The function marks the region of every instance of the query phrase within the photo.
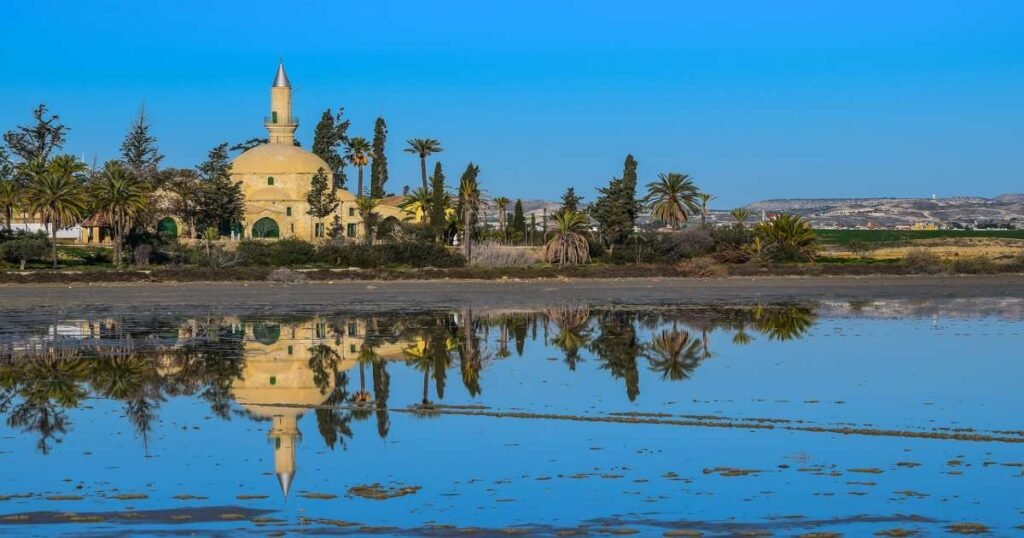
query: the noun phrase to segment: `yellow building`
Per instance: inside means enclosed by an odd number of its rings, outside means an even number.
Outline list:
[[[307,213],[309,208],[306,198],[314,175],[321,169],[329,175],[330,166],[318,156],[295,145],[294,133],[299,124],[299,119],[292,115],[292,89],[282,62],[279,66],[270,91],[270,114],[265,119],[264,124],[268,132],[268,143],[257,146],[239,155],[232,163],[232,178],[241,183],[246,203],[244,218],[244,236],[251,238],[293,238],[312,240],[328,237],[332,228],[336,226],[342,237],[355,239],[363,236],[365,229],[361,215],[356,206],[356,196],[345,190],[339,189],[336,194],[340,203],[334,214],[324,218],[322,224]],[[389,219],[406,220],[412,216],[397,206],[397,202],[393,198],[382,200],[375,210],[382,221]]]

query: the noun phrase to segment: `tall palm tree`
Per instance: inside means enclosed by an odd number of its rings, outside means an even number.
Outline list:
[[[751,215],[751,211],[746,208],[735,208],[730,211],[730,214],[737,224],[743,226],[748,219],[749,219]]]
[[[431,206],[433,199],[432,194],[429,190],[425,190],[421,188],[417,188],[406,195],[398,206],[407,211],[420,214],[420,220],[421,224],[425,224],[428,216],[431,210]]]
[[[587,222],[587,217],[579,211],[566,210],[558,212],[553,216],[556,226],[555,235],[546,243],[544,252],[546,261],[562,265],[574,265],[590,262],[589,247],[585,234]]]
[[[358,186],[357,197],[363,197],[363,170],[365,166],[369,164],[372,154],[372,147],[370,143],[366,138],[360,137],[352,137],[347,144],[344,159],[352,165],[357,167],[358,173]]]
[[[3,213],[5,228],[8,232],[12,231],[12,222],[14,213],[21,205],[21,194],[14,181],[6,180],[0,180],[0,209]]]
[[[379,217],[375,210],[379,201],[370,197],[362,196],[356,199],[356,205],[364,224],[365,235],[364,240],[368,245],[373,243],[373,233]]]
[[[460,183],[459,192],[459,202],[461,210],[460,216],[464,231],[463,234],[464,244],[467,262],[471,260],[472,249],[471,248],[473,228],[482,203],[482,194],[477,180],[474,173],[471,177],[463,177]]]
[[[654,219],[676,228],[683,222],[687,221],[690,215],[698,212],[699,208],[697,201],[698,197],[698,191],[696,186],[688,175],[674,172],[659,174],[658,181],[649,183],[647,187],[648,193],[644,200],[650,209]]]
[[[114,259],[115,267],[120,268],[122,263],[122,252],[125,236],[148,206],[149,200],[147,183],[140,179],[127,168],[118,161],[109,161],[91,186],[92,205],[95,213],[110,225],[114,235]]]
[[[500,196],[493,199],[493,202],[498,209],[499,213],[498,214],[499,224],[502,233],[507,240],[507,207],[511,204],[511,200],[508,197]]]
[[[37,168],[33,169],[27,189],[26,196],[30,211],[40,216],[42,220],[50,229],[52,236],[52,255],[53,269],[58,267],[56,235],[58,230],[68,228],[75,224],[84,214],[87,204],[83,187],[76,176],[87,169],[83,162],[73,167],[64,156],[57,156],[46,169]]]
[[[406,152],[416,154],[420,157],[422,185],[423,190],[428,190],[428,184],[426,166],[426,159],[433,154],[442,152],[443,149],[439,141],[434,139],[426,139],[414,138],[407,141],[408,147],[403,150]]]
[[[700,202],[701,222],[702,225],[705,225],[708,214],[708,206],[709,202],[715,199],[716,197],[708,193],[701,192],[697,196]]]

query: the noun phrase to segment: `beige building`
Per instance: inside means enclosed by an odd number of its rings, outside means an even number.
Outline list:
[[[293,238],[312,240],[328,237],[334,228],[341,237],[354,239],[364,236],[365,229],[361,215],[356,206],[356,196],[351,192],[339,189],[336,194],[340,203],[334,214],[323,219],[323,223],[308,214],[309,205],[306,200],[313,176],[321,169],[329,175],[331,167],[318,156],[295,145],[294,133],[300,121],[292,115],[292,87],[283,67],[280,63],[270,91],[270,114],[265,119],[264,124],[268,132],[268,143],[257,146],[241,154],[232,163],[232,177],[241,183],[246,202],[244,218],[244,236],[248,238]],[[375,210],[382,220],[411,220],[412,216],[397,206],[394,198],[382,200]]]

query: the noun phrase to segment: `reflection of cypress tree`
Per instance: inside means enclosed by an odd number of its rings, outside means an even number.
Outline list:
[[[621,311],[611,311],[601,315],[598,320],[600,335],[592,341],[588,348],[603,361],[602,368],[608,369],[614,377],[624,379],[628,399],[633,402],[639,394],[639,375],[637,365],[637,358],[642,350],[637,340],[635,327],[629,314]]]
[[[477,335],[472,310],[468,309],[463,313],[464,322],[457,349],[463,383],[471,397],[475,397],[481,393],[480,376],[482,368],[482,359],[480,349],[480,341]],[[524,336],[526,331],[525,319],[521,325]]]
[[[387,408],[387,402],[389,397],[390,383],[390,375],[387,371],[387,365],[385,360],[378,360],[373,363],[372,377],[373,376],[374,397],[376,408],[376,422],[378,434],[382,438],[386,438],[390,428],[389,414]]]
[[[524,314],[512,314],[510,321],[510,327],[515,338],[517,355],[521,357],[523,355],[525,343],[528,331],[528,320]]]

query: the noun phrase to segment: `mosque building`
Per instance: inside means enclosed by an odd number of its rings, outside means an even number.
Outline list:
[[[270,114],[263,120],[268,133],[268,143],[257,146],[242,153],[232,162],[232,178],[241,183],[246,203],[244,217],[246,238],[296,238],[310,241],[328,237],[332,227],[336,227],[342,237],[353,239],[362,237],[365,232],[361,215],[356,206],[356,195],[340,188],[336,193],[340,203],[334,214],[324,218],[322,223],[308,214],[309,205],[306,200],[313,176],[322,170],[329,175],[331,170],[328,164],[318,156],[295,145],[294,134],[300,122],[292,113],[292,86],[281,62],[270,90]],[[398,221],[410,219],[410,215],[396,205],[397,200],[390,198],[381,201],[375,210],[382,222],[392,218]]]

